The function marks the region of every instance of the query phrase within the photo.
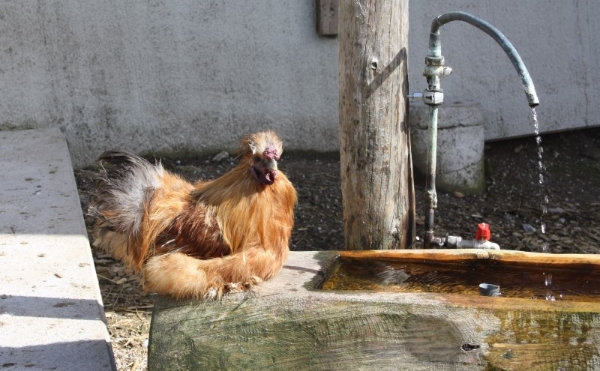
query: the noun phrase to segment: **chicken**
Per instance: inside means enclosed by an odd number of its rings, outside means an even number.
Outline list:
[[[215,180],[190,183],[178,176],[167,172],[160,163],[153,164],[133,154],[109,150],[99,157],[100,169],[98,184],[92,197],[89,213],[94,219],[93,235],[95,247],[106,250],[130,268],[141,274],[144,291],[168,295],[178,299],[217,298],[230,291],[247,290],[257,283],[272,277],[280,271],[288,255],[290,239],[294,220],[293,212],[297,198],[293,185],[277,167],[282,153],[282,141],[273,131],[267,131],[249,135],[241,141],[239,162],[236,167]]]

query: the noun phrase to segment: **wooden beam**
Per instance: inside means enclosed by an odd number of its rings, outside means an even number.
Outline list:
[[[317,31],[320,36],[336,36],[338,33],[338,0],[317,0]]]
[[[290,252],[290,258],[279,275],[257,287],[254,294],[229,294],[219,301],[178,301],[164,297],[157,297],[150,331],[148,370],[211,370],[215,369],[248,370],[305,370],[405,369],[410,370],[453,369],[469,370],[496,369],[516,370],[525,369],[599,369],[600,305],[599,301],[577,302],[567,298],[554,301],[504,297],[484,297],[477,294],[450,294],[419,292],[394,293],[394,283],[380,291],[358,290],[323,291],[319,289],[321,283],[336,266],[336,251]],[[480,250],[405,250],[393,252],[364,252],[363,257],[372,264],[373,277],[381,278],[376,270],[391,259],[425,254],[435,262],[460,261],[467,255],[480,260]],[[500,259],[509,258],[515,262],[536,264],[541,254],[500,250],[488,253]],[[559,267],[561,271],[567,262],[582,261],[593,255],[569,256]],[[595,270],[600,263],[595,258],[592,264]],[[581,269],[576,264],[571,274]],[[363,252],[341,252],[359,255]],[[355,277],[357,284],[363,280]]]

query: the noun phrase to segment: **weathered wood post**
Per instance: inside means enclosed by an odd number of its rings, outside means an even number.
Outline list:
[[[415,233],[414,219],[415,211],[414,189],[407,118],[408,114],[407,89],[408,0],[355,0],[351,1],[340,1],[339,8],[340,150],[346,249],[382,249],[405,248],[413,241]]]

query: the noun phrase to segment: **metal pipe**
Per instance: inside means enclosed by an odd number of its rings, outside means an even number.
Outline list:
[[[434,239],[434,216],[437,205],[436,180],[437,135],[438,105],[431,105],[429,119],[430,123],[429,130],[429,148],[427,161],[428,165],[428,170],[426,196],[426,200],[428,207],[428,211],[425,216],[425,226],[424,247],[429,248]]]
[[[508,39],[495,27],[489,23],[477,17],[465,12],[450,12],[439,16],[433,20],[431,27],[428,56],[435,57],[441,57],[441,46],[439,28],[443,25],[452,21],[459,20],[470,24],[478,28],[493,38],[503,49],[518,72],[523,85],[529,106],[532,107],[539,105],[539,100],[533,82],[527,69],[516,49]]]
[[[446,236],[446,243],[447,247],[450,247],[462,249],[481,249],[496,250],[500,250],[499,245],[488,240],[464,239],[458,236]]]
[[[452,69],[444,65],[444,58],[441,54],[440,27],[452,21],[459,20],[473,25],[492,37],[503,49],[518,72],[521,79],[529,106],[534,107],[540,104],[533,82],[527,69],[519,54],[512,44],[497,28],[485,21],[468,13],[462,12],[450,12],[439,16],[433,20],[431,27],[428,52],[425,59],[425,67],[424,74],[427,78],[428,86],[423,95],[423,102],[430,106],[430,126],[429,131],[430,147],[428,153],[428,165],[426,201],[428,208],[425,218],[424,248],[430,248],[433,244],[441,246],[447,242],[446,238],[434,237],[434,216],[437,205],[437,197],[435,185],[436,177],[438,106],[443,103],[443,92],[441,88],[440,79],[450,74]]]

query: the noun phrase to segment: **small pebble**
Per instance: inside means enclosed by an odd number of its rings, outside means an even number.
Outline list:
[[[217,162],[219,162],[228,158],[229,158],[229,153],[226,151],[222,151],[212,157],[212,161]]]

